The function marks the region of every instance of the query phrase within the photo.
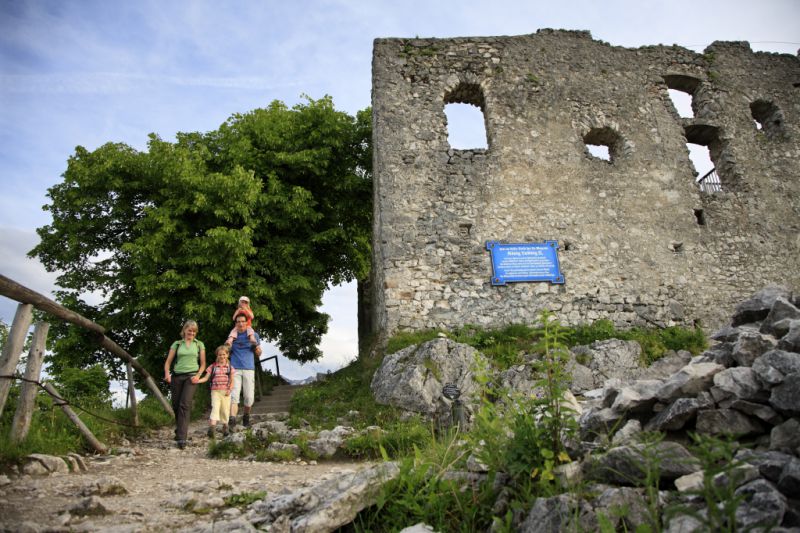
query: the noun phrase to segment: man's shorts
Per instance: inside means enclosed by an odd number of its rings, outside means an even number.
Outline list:
[[[236,369],[234,376],[234,383],[231,395],[231,405],[238,405],[240,400],[240,395],[243,393],[244,406],[249,407],[253,405],[254,401],[255,379],[255,370],[242,370]]]

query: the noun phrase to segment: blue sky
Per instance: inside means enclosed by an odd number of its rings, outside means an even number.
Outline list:
[[[377,37],[439,37],[529,34],[541,28],[588,29],[595,39],[626,47],[674,43],[699,51],[715,40],[749,40],[753,49],[795,54],[800,46],[800,0],[558,1],[396,1],[312,0],[286,1],[0,0],[0,272],[46,295],[52,291],[54,276],[24,255],[37,243],[35,228],[48,223],[46,190],[58,182],[76,145],[93,149],[110,140],[144,150],[149,132],[171,141],[178,131],[207,131],[215,129],[233,113],[250,111],[277,99],[292,105],[305,93],[315,98],[331,94],[338,109],[353,113],[370,105],[372,41]],[[356,355],[355,289],[352,285],[333,290],[325,299],[325,311],[333,316],[330,333],[323,343],[324,359],[303,369],[282,361],[281,370],[295,378],[340,367]],[[16,304],[0,296],[0,319],[10,323]]]

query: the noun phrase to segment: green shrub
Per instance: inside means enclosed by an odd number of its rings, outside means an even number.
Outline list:
[[[385,351],[385,355],[392,354],[409,346],[420,344],[434,339],[438,337],[440,331],[436,330],[422,330],[424,331],[404,332],[400,332],[396,334],[387,341],[387,345]]]

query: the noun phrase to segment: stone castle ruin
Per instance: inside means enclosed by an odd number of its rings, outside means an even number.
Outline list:
[[[768,284],[800,287],[800,60],[796,56],[751,51],[747,42],[714,42],[702,54],[677,46],[618,47],[594,40],[587,31],[540,30],[536,34],[508,37],[433,39],[376,39],[373,60],[374,182],[373,278],[370,328],[384,338],[402,330],[534,322],[541,309],[551,310],[568,325],[607,317],[620,327],[650,324],[719,327],[739,301]],[[536,243],[557,240],[558,258],[566,283],[530,282],[492,286],[492,265],[486,242]],[[488,149],[456,150],[449,145],[445,106],[451,102],[476,105],[483,113]],[[708,180],[700,184],[686,143],[706,146],[716,169]],[[693,118],[681,118],[669,96],[669,88],[691,95]],[[592,155],[590,145],[607,147],[608,160]]]

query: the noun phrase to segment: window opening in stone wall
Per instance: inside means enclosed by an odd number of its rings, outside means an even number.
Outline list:
[[[726,176],[732,175],[733,168],[729,162],[722,171],[719,162],[726,160],[723,156],[723,144],[719,139],[719,132],[717,127],[706,125],[693,124],[685,127],[684,129],[691,161],[695,169],[695,181],[702,192],[707,193],[719,192],[723,190],[722,183]]]
[[[461,83],[444,96],[444,109],[449,143],[452,148],[461,150],[468,149],[488,149],[488,139],[485,114],[486,108],[483,92],[479,85],[472,83]]]
[[[783,115],[780,109],[774,103],[763,100],[756,100],[750,104],[751,114],[757,129],[763,132],[767,137],[771,138],[783,133]]]
[[[703,192],[717,192],[721,191],[721,184],[715,169],[715,165],[711,159],[709,148],[703,145],[691,143],[687,143],[687,147],[689,151],[691,160],[694,166],[696,172],[695,181]]]
[[[673,105],[681,118],[694,118],[694,114],[692,108],[692,97],[690,94],[674,89],[669,89],[668,93]]]
[[[589,152],[593,157],[607,161],[611,161],[610,155],[609,148],[603,145],[587,144],[587,148]]]
[[[698,225],[703,226],[707,225],[706,224],[705,217],[703,209],[694,209],[694,215]]]
[[[484,117],[480,109],[470,104],[455,103],[445,105],[445,113],[447,120],[448,141],[452,149],[487,149],[487,144]]]
[[[668,88],[668,94],[673,105],[679,116],[683,118],[695,118],[693,96],[700,84],[700,80],[689,76],[681,75],[665,75],[663,78]]]
[[[622,141],[621,136],[615,131],[607,126],[600,128],[592,128],[583,138],[586,150],[590,157],[611,163],[620,155]]]

